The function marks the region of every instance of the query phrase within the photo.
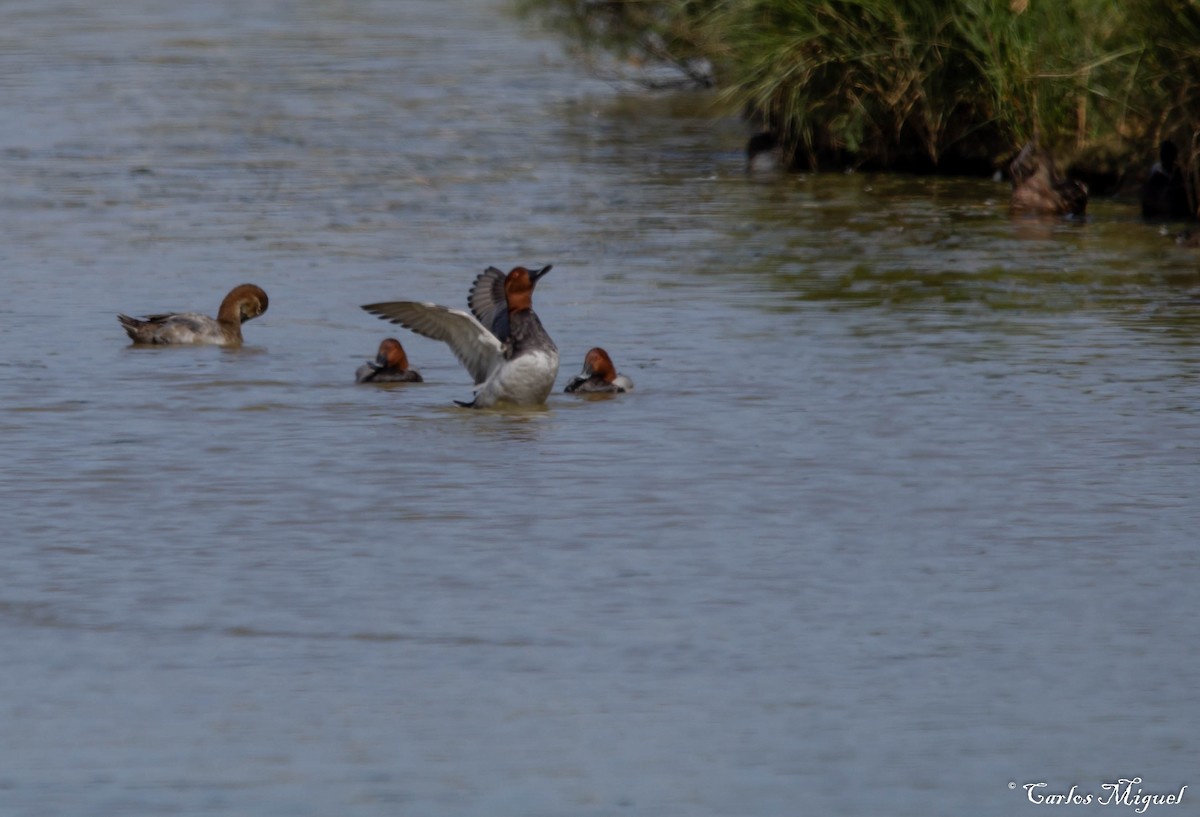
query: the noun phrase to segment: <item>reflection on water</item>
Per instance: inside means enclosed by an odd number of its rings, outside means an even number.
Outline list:
[[[113,5],[9,4],[0,9],[0,84],[9,100],[0,129],[4,362],[0,362],[4,579],[0,799],[7,814],[480,814],[1011,814],[1022,807],[1007,781],[1087,786],[1139,774],[1150,791],[1193,785],[1197,660],[1190,649],[1200,565],[1195,552],[1200,344],[1200,262],[1121,202],[1095,201],[1083,222],[1010,220],[1005,186],[986,181],[839,174],[746,178],[741,123],[714,119],[707,99],[624,95],[587,77],[549,40],[483,3],[190,4],[138,0]],[[388,331],[358,305],[404,297],[461,307],[479,270],[554,262],[536,307],[564,356],[558,387],[542,411],[460,411],[472,383],[444,344],[404,334],[405,347],[426,383],[385,388],[355,385],[352,374]],[[272,298],[242,349],[130,349],[114,314],[209,308],[239,282],[259,282]],[[639,387],[615,399],[589,400],[560,392],[587,349],[603,345]]]

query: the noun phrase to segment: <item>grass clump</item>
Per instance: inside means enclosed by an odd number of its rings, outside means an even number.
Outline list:
[[[1191,212],[1197,212],[1197,193],[1200,189],[1200,4],[1193,0],[1128,0],[1127,14],[1135,36],[1142,47],[1138,76],[1145,107],[1143,112],[1151,144],[1170,139],[1180,150],[1181,168],[1186,178]]]
[[[718,0],[518,0],[523,11],[545,18],[589,48],[600,48],[631,61],[657,61],[678,67],[685,79],[717,84],[728,103],[777,134],[787,154],[806,166],[841,165],[958,172],[994,168],[1030,138],[1065,159],[1102,153],[1110,163],[1152,157],[1159,138],[1173,138],[1194,177],[1200,138],[1200,5],[1196,0]]]

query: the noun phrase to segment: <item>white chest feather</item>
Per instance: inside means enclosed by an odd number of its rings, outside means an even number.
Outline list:
[[[521,355],[500,365],[477,390],[475,405],[482,407],[489,407],[504,402],[519,405],[543,405],[553,386],[559,370],[559,359],[556,351],[535,351]]]

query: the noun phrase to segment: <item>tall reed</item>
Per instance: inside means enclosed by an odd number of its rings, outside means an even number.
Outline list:
[[[1127,14],[1132,34],[1144,47],[1144,59],[1139,72],[1139,82],[1152,141],[1173,140],[1179,149],[1182,168],[1188,180],[1188,190],[1193,214],[1197,209],[1197,192],[1200,188],[1200,5],[1194,0],[1127,0]]]
[[[777,133],[786,150],[806,164],[836,163],[941,170],[995,164],[1030,138],[1066,158],[1099,146],[1127,158],[1146,155],[1161,134],[1173,134],[1192,168],[1200,151],[1200,8],[1196,0],[695,0],[517,0],[525,11],[544,17],[582,42],[641,59],[666,59],[680,65],[702,58],[714,65],[724,99]]]
[[[824,154],[847,152],[866,164],[921,166],[957,165],[1010,149],[1035,136],[1053,150],[1068,152],[1113,129],[1126,112],[1127,76],[1137,51],[1122,39],[1119,4],[1113,0],[1065,0],[1007,5],[990,0],[730,0],[720,16],[731,65],[727,96],[761,115],[783,135],[785,143],[816,161]]]

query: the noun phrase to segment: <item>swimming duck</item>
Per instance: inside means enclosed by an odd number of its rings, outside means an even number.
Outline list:
[[[782,145],[774,131],[765,131],[753,135],[748,141],[746,147],[746,162],[745,167],[747,174],[755,175],[779,173],[784,169],[783,152]]]
[[[254,284],[242,284],[230,291],[222,301],[215,319],[196,312],[154,314],[138,319],[120,313],[117,317],[134,344],[203,344],[227,346],[237,346],[243,342],[241,324],[266,312],[269,302],[266,292]]]
[[[1082,216],[1086,211],[1088,188],[1079,181],[1063,178],[1058,175],[1051,154],[1038,148],[1034,142],[1028,142],[1010,165],[1013,188],[1010,206],[1010,212],[1049,215],[1073,215]]]
[[[544,404],[558,374],[559,358],[557,349],[532,308],[532,293],[538,280],[552,269],[550,265],[533,271],[519,265],[506,274],[492,266],[475,279],[468,296],[469,313],[430,303],[399,301],[363,305],[363,310],[429,338],[445,342],[475,380],[475,398],[468,402],[454,401],[465,407],[485,408],[498,405],[533,406]]]
[[[595,347],[587,352],[581,373],[573,378],[563,390],[568,393],[622,393],[633,390],[633,383],[627,376],[618,374],[610,357],[603,348]]]
[[[356,383],[366,383],[424,382],[418,370],[410,369],[406,354],[400,342],[394,338],[387,338],[380,343],[375,361],[365,363],[356,370]]]
[[[1188,199],[1188,195],[1183,176],[1176,162],[1178,155],[1178,149],[1173,142],[1166,140],[1159,145],[1159,161],[1153,165],[1143,185],[1141,193],[1141,210],[1143,218],[1188,219],[1194,215]]]

